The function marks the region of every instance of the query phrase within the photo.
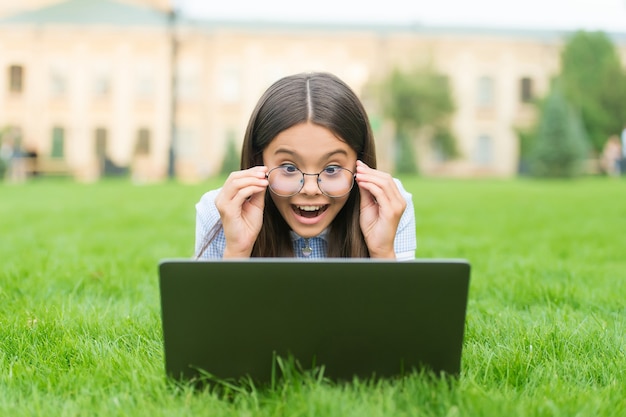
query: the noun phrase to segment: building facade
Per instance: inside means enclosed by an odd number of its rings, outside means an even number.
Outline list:
[[[261,93],[275,80],[287,74],[306,71],[330,71],[341,77],[361,96],[372,119],[381,169],[393,170],[393,125],[382,116],[376,97],[367,92],[394,69],[430,65],[449,78],[457,108],[451,124],[461,156],[453,160],[444,160],[427,138],[415,137],[420,169],[424,175],[487,176],[513,176],[518,172],[519,146],[516,128],[528,125],[536,118],[531,101],[547,93],[550,80],[558,71],[560,52],[567,34],[554,32],[491,30],[410,26],[333,25],[210,21],[189,21],[172,14],[167,0],[70,0],[64,1],[30,0],[18,11],[15,6],[0,8],[0,127],[17,139],[23,149],[36,152],[41,172],[68,172],[80,180],[93,181],[108,173],[129,171],[137,182],[159,181],[172,175],[186,181],[197,181],[218,173],[229,141],[240,146],[249,116]],[[626,63],[626,38],[617,45]]]

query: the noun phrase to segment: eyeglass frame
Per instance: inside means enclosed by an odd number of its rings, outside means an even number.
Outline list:
[[[305,183],[305,176],[317,176],[317,181],[316,181],[318,188],[322,194],[330,198],[340,198],[344,197],[350,193],[354,187],[356,180],[356,173],[346,168],[336,165],[332,165],[332,166],[350,173],[352,177],[351,184],[349,190],[345,193],[339,196],[332,196],[323,191],[320,185],[320,176],[324,171],[327,167],[323,169],[318,173],[306,173],[301,170],[296,166],[291,164],[287,164],[293,167],[302,174],[302,179],[300,188],[295,192],[291,194],[287,195],[279,194],[274,191],[270,184],[268,187],[274,194],[280,197],[291,197],[301,192],[304,187]],[[269,170],[266,175],[265,173],[265,177],[269,182],[269,176],[271,172],[279,168],[283,168],[288,165],[279,165]]]

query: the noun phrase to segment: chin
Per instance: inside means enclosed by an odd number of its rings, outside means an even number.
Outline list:
[[[323,232],[328,226],[311,228],[307,227],[302,227],[298,225],[289,224],[291,230],[300,236],[304,238],[312,238],[317,236]]]

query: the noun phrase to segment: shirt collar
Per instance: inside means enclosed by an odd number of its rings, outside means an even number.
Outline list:
[[[312,237],[315,238],[321,238],[325,240],[327,240],[328,230],[328,228],[325,228],[319,235]],[[293,231],[290,231],[290,234],[292,241],[296,241],[303,238]]]

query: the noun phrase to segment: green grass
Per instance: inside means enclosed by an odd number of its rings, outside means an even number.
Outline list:
[[[597,178],[569,182],[425,180],[405,178],[404,183],[413,194],[417,219],[418,257],[468,258],[473,265],[461,377],[450,384],[415,375],[400,381],[371,381],[340,385],[308,378],[267,389],[248,390],[225,397],[209,391],[193,392],[190,388],[165,384],[164,375],[157,274],[157,264],[160,258],[192,256],[196,203],[202,193],[220,181],[192,186],[173,183],[139,187],[116,180],[85,186],[67,181],[36,181],[22,185],[0,185],[0,415],[5,416],[180,416],[626,416],[626,181]]]

